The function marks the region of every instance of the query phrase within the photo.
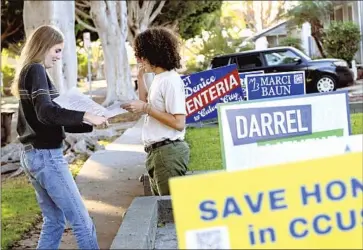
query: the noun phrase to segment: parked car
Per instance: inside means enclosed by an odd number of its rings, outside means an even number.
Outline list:
[[[323,59],[313,60],[298,49],[291,47],[276,47],[263,50],[254,50],[217,56],[213,58],[209,68],[215,68],[225,66],[231,64],[236,64],[239,72],[259,71],[262,70],[266,73],[272,73],[294,71],[305,71],[306,85],[306,93],[321,92],[328,92],[336,90],[338,88],[345,87],[354,83],[353,74],[344,60],[336,59]]]

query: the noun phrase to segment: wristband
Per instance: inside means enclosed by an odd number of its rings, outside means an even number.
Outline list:
[[[151,104],[147,104],[147,112],[145,112],[149,115],[150,112],[152,107]]]

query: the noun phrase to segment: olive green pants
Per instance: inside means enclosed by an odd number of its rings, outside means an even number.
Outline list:
[[[162,196],[166,195],[170,195],[169,186],[168,182],[169,178],[177,176],[184,176],[188,169],[188,165],[189,161],[190,153],[189,147],[187,143],[183,141],[175,142],[162,146],[152,150],[148,153],[146,162],[146,166],[149,176],[150,184],[153,195],[158,195]]]

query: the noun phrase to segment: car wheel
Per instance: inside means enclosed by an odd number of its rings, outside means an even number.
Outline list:
[[[319,78],[316,84],[317,91],[320,93],[329,92],[334,91],[336,88],[336,80],[332,77],[327,75],[323,75],[323,76]]]

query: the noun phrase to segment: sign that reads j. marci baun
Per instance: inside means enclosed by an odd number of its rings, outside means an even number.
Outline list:
[[[246,100],[247,98],[247,85],[246,76],[249,75],[262,74],[265,72],[263,71],[249,71],[251,72],[247,72],[239,73],[239,75],[241,82],[242,87],[243,99]]]
[[[347,92],[334,92],[323,94],[313,94],[300,96],[276,98],[256,101],[238,102],[226,104],[220,104],[218,107],[223,165],[228,170],[244,169],[271,164],[283,163],[284,156],[284,152],[279,152],[274,157],[266,159],[262,154],[263,149],[259,148],[268,145],[302,141],[307,140],[314,140],[336,136],[346,136],[350,135],[350,123],[348,99]]]
[[[247,88],[247,100],[252,100],[269,98],[286,96],[290,96],[301,95],[306,93],[305,86],[305,71],[295,71],[293,72],[274,73],[262,74],[255,74],[246,76]]]
[[[186,108],[187,114],[186,123],[193,123],[212,119],[217,117],[216,103],[223,103],[235,101],[243,101],[243,96],[242,89],[237,69],[235,64],[227,66],[204,71],[188,75],[182,77],[184,83],[186,98]]]
[[[361,249],[363,230],[362,224],[363,216],[362,200],[363,196],[362,166],[363,156],[360,152],[275,166],[230,172],[222,172],[174,178],[170,180],[171,196],[179,249]]]

